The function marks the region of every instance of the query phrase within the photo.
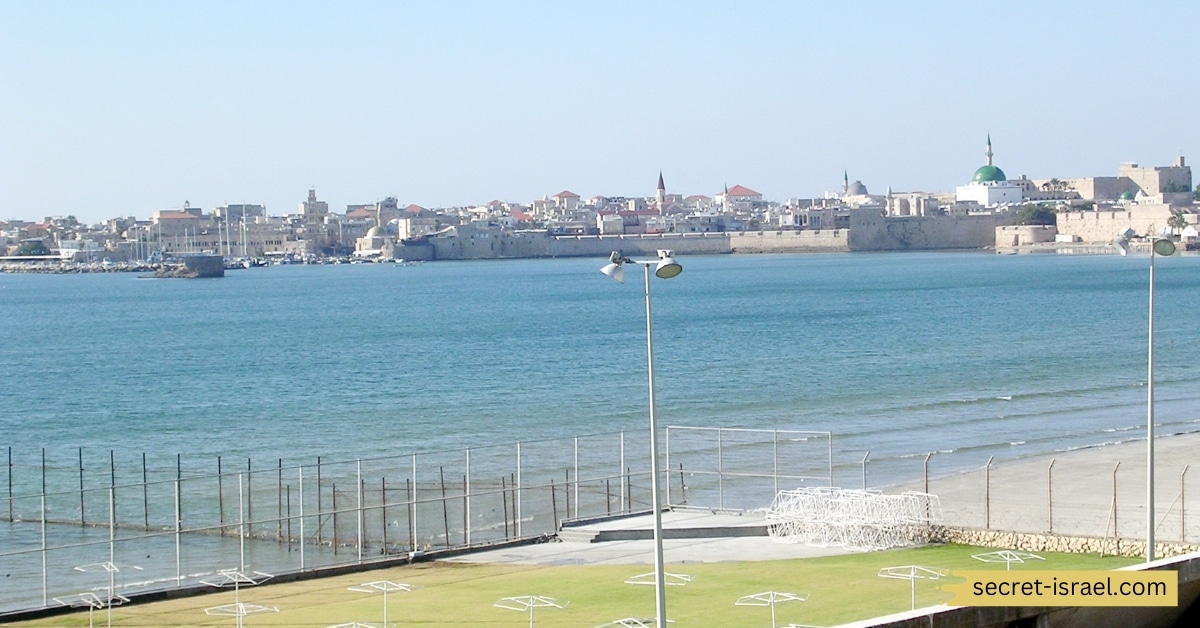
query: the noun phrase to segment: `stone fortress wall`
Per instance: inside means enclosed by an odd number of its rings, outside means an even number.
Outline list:
[[[466,227],[453,234],[443,234],[398,247],[396,257],[408,260],[457,260],[559,257],[604,257],[614,250],[633,256],[653,256],[658,249],[670,249],[681,255],[743,253],[785,253],[965,249],[981,249],[995,246],[996,226],[1009,223],[1007,217],[989,215],[973,216],[932,216],[884,217],[875,209],[853,212],[849,229],[791,230],[709,233],[676,233],[629,235],[554,236],[544,232],[471,229]]]
[[[1080,242],[1111,242],[1118,234],[1130,229],[1139,234],[1159,234],[1163,229],[1168,227],[1168,221],[1172,216],[1170,204],[1145,204],[1136,206],[1136,212],[1120,207],[1107,210],[1061,212],[1056,215],[1058,233],[1075,237]]]

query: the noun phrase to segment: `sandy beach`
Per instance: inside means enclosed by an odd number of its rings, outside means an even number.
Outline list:
[[[1085,448],[1063,453],[998,464],[948,476],[930,477],[927,491],[939,497],[946,525],[1030,532],[1050,532],[1067,535],[1144,539],[1146,534],[1147,450],[1145,439],[1112,445]],[[1189,470],[1189,465],[1200,467],[1200,432],[1157,437],[1155,441],[1155,486],[1156,540],[1161,541],[1200,542],[1200,489],[1188,485],[1189,476],[1195,476],[1200,469]],[[888,492],[903,490],[926,491],[923,480],[887,487]]]

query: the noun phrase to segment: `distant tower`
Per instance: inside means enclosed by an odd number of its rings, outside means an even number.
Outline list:
[[[308,200],[300,204],[300,211],[304,218],[305,223],[310,224],[320,224],[328,213],[328,202],[318,200],[314,188],[310,188],[308,195]]]
[[[664,213],[666,191],[662,173],[660,170],[656,193],[656,199],[660,215]]]
[[[986,157],[986,166],[993,166],[993,155],[992,144],[990,138],[990,132],[987,136],[987,142],[985,155]]]
[[[849,190],[848,171],[844,170],[843,185],[843,196],[847,195]]]

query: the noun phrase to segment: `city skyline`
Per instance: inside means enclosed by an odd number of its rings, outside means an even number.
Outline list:
[[[1116,163],[1166,164],[1194,150],[1200,136],[1183,105],[1197,99],[1188,74],[1195,56],[1181,30],[1200,16],[1200,7],[1180,2],[1157,3],[1134,12],[1126,4],[1094,3],[1081,7],[1026,3],[944,7],[934,4],[824,6],[814,3],[560,5],[551,3],[357,3],[338,7],[299,3],[103,4],[68,2],[0,5],[0,73],[7,93],[0,106],[0,219],[34,219],[71,214],[86,222],[180,207],[186,201],[205,209],[229,203],[264,203],[272,214],[293,213],[311,187],[335,209],[390,197],[427,207],[473,206],[495,199],[523,203],[568,189],[580,195],[652,196],[659,170],[670,193],[714,195],[727,185],[743,184],[774,200],[840,191],[843,171],[875,191],[951,191],[981,165],[986,134],[995,142],[996,161],[1013,179],[1112,175]]]

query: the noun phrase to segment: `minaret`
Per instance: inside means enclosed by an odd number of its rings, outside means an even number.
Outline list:
[[[993,166],[993,155],[992,144],[990,138],[990,132],[987,136],[987,143],[985,155],[986,157],[986,166]]]
[[[843,196],[847,196],[849,187],[848,176],[848,171],[844,170],[843,187]]]
[[[663,179],[662,173],[660,170],[656,193],[656,199],[660,215],[664,214],[665,198],[665,185]]]

